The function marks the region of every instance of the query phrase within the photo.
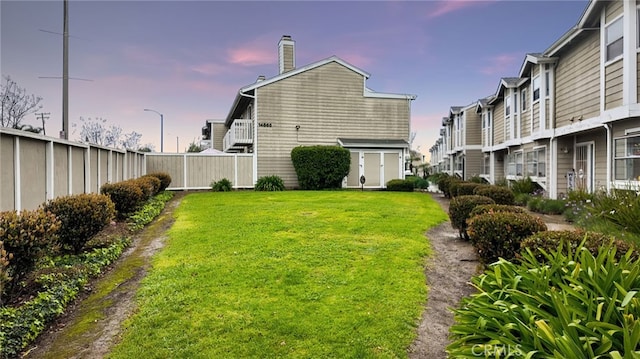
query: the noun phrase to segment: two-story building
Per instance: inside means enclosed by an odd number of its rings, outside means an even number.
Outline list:
[[[297,178],[290,156],[291,150],[296,146],[327,145],[339,145],[351,151],[351,169],[343,184],[344,187],[360,187],[360,177],[365,176],[365,188],[382,188],[391,179],[404,178],[406,160],[409,156],[411,102],[417,95],[383,93],[375,92],[367,86],[368,73],[334,56],[300,67],[296,67],[295,52],[295,43],[290,36],[284,35],[278,43],[279,74],[270,78],[259,76],[257,81],[240,89],[226,118],[222,121],[207,121],[212,147],[225,152],[253,153],[254,183],[259,177],[276,174],[284,180],[286,187],[297,188]]]
[[[615,1],[591,0],[576,25],[542,53],[527,53],[517,77],[500,79],[496,93],[477,102],[476,112],[481,115],[482,127],[481,147],[483,155],[481,176],[491,183],[505,179],[514,180],[528,176],[546,190],[550,197],[556,198],[573,189],[593,190],[640,186],[640,93],[639,88],[640,2],[635,0]],[[432,170],[445,171],[455,176],[457,171],[444,169],[432,161]],[[446,142],[454,138],[442,137],[437,141]],[[451,136],[444,130],[443,136]],[[433,146],[432,157],[437,149]]]

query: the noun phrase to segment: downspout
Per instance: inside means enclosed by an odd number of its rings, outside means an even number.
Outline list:
[[[257,182],[257,171],[258,167],[257,162],[258,146],[257,135],[258,131],[257,112],[257,106],[256,95],[252,95],[246,94],[241,90],[238,91],[239,95],[242,96],[253,99],[253,109],[254,113],[253,118],[254,122],[253,123],[254,128],[253,131],[253,180],[254,187]],[[236,167],[236,171],[238,170]]]
[[[610,193],[611,187],[611,175],[612,159],[612,155],[611,151],[612,147],[612,139],[611,126],[604,122],[603,126],[606,130],[607,143],[606,168],[606,189],[607,193]]]
[[[550,163],[549,170],[549,182],[548,187],[550,191],[549,195],[551,199],[557,199],[558,193],[557,183],[557,179],[556,175],[558,163],[557,158],[557,147],[554,142],[555,140],[555,128],[554,126],[552,134],[549,141],[549,160],[556,159],[553,161],[547,161]]]

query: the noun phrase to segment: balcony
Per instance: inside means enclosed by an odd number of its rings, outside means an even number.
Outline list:
[[[223,148],[224,152],[241,152],[245,146],[253,144],[253,120],[249,119],[235,119],[223,139]]]

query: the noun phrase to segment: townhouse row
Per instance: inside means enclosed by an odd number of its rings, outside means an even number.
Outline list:
[[[439,140],[430,148],[430,167],[432,173],[443,172],[466,179],[479,175],[491,183],[517,180],[528,176],[545,190],[550,198],[559,198],[569,191],[579,189],[591,192],[602,189],[640,187],[640,0],[608,1],[591,0],[588,4],[577,24],[543,52],[527,54],[517,77],[501,78],[495,92],[466,106],[451,107],[447,117],[443,117]]]

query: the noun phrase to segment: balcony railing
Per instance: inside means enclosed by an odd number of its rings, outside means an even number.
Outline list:
[[[240,150],[245,146],[253,144],[253,120],[249,119],[235,119],[230,128],[225,135],[223,139],[223,148],[224,152],[236,152]]]

